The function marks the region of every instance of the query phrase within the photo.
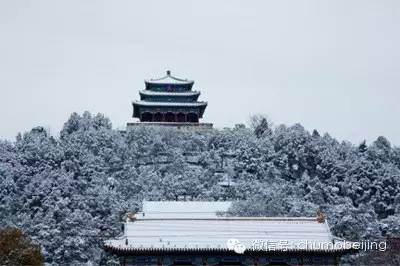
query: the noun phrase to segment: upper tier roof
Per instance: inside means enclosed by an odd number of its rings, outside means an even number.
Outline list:
[[[143,204],[142,212],[137,215],[142,219],[163,218],[190,218],[194,217],[199,218],[217,218],[217,212],[227,212],[231,205],[231,202],[219,202],[191,201],[144,201]]]
[[[160,78],[154,79],[145,80],[145,83],[156,84],[193,84],[194,82],[193,80],[183,79],[172,76],[170,71],[169,70],[166,72],[166,76]]]

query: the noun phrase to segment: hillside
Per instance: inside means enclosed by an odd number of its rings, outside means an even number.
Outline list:
[[[380,137],[369,145],[362,143],[357,145],[347,142],[339,142],[327,134],[322,136],[315,130],[311,133],[298,124],[291,126],[280,125],[273,127],[263,118],[254,119],[250,128],[239,125],[234,128],[205,130],[179,130],[171,128],[159,128],[140,127],[125,133],[112,129],[110,121],[101,114],[95,115],[86,112],[82,115],[72,114],[57,138],[50,136],[40,127],[18,136],[15,142],[0,141],[0,227],[19,227],[42,247],[46,262],[55,264],[90,263],[98,264],[113,260],[105,256],[101,246],[102,240],[118,234],[121,220],[127,212],[139,209],[142,199],[161,200],[173,200],[184,197],[196,200],[211,200],[234,199],[242,200],[232,210],[233,214],[281,216],[314,216],[318,209],[325,213],[335,235],[350,240],[373,239],[400,236],[400,148],[392,146],[386,138]],[[225,172],[236,185],[224,189],[218,184],[222,179],[216,174],[221,168],[221,161]]]

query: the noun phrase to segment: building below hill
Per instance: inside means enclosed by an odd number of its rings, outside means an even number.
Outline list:
[[[198,122],[202,118],[208,102],[198,101],[201,92],[192,90],[195,81],[183,79],[172,76],[170,71],[167,71],[166,76],[156,79],[145,80],[145,89],[140,91],[140,100],[133,102],[133,117],[139,119],[141,123],[128,123],[128,127],[140,125],[171,126],[183,127],[190,126],[205,127],[207,128],[212,127],[212,124]]]
[[[324,217],[311,218],[307,217],[230,217],[225,215],[230,207],[232,202],[169,201],[163,202],[145,201],[141,212],[130,216],[123,225],[123,234],[117,238],[105,241],[105,249],[109,252],[118,256],[122,265],[337,265],[342,255],[354,251],[343,244],[343,240],[338,240],[334,238]]]

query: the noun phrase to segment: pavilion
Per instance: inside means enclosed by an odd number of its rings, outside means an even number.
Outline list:
[[[128,123],[128,127],[140,125],[167,126],[172,126],[185,127],[189,126],[206,127],[212,127],[211,123],[201,123],[198,121],[202,118],[208,102],[198,101],[201,92],[192,90],[194,84],[194,80],[183,79],[173,76],[170,71],[167,71],[165,76],[160,78],[145,80],[145,89],[139,92],[140,100],[132,101],[133,109],[133,117],[139,119],[140,123]]]

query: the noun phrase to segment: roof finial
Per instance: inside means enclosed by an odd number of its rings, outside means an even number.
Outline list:
[[[171,71],[169,70],[166,71],[167,76],[170,76],[171,75]]]

